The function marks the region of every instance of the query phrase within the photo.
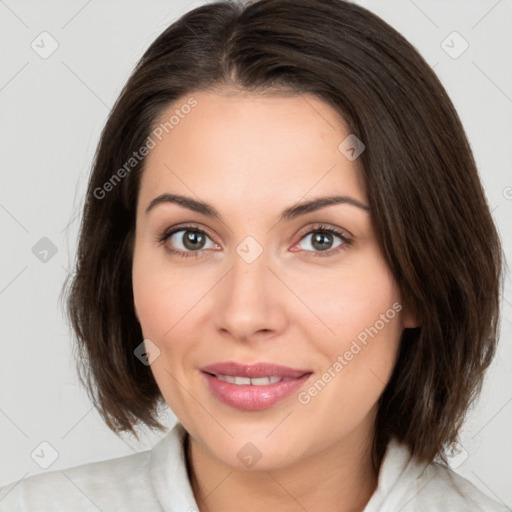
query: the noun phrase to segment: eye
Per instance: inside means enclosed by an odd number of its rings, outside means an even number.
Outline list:
[[[179,226],[166,231],[158,237],[157,241],[166,244],[166,248],[170,253],[175,254],[181,257],[200,257],[204,255],[203,249],[221,249],[218,245],[213,242],[205,231],[195,226]],[[300,249],[311,254],[313,256],[331,256],[350,246],[352,242],[350,238],[342,231],[325,225],[320,225],[309,231],[302,237],[300,242],[293,247],[300,246],[300,243],[310,238],[306,246],[310,247]],[[333,247],[336,238],[340,241]],[[209,239],[210,247],[206,246]]]
[[[343,232],[334,228],[322,225],[308,232],[301,238],[301,242],[307,240],[305,252],[313,252],[312,256],[330,256],[337,253],[351,245],[351,239]],[[336,238],[340,240],[337,244],[333,246]]]
[[[158,241],[164,243],[168,241],[171,243],[165,247],[169,252],[184,257],[198,257],[202,255],[202,250],[212,248],[216,249],[221,247],[212,242],[206,232],[194,226],[182,226],[165,232],[159,239]],[[209,248],[206,244],[207,240],[210,240],[211,244]],[[176,246],[177,250],[171,248]]]

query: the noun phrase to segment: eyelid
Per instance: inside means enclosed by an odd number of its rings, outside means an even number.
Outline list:
[[[318,222],[308,226],[301,230],[299,232],[296,236],[299,236],[301,240],[305,234],[306,235],[313,231],[333,231],[341,233],[345,238],[353,240],[354,236],[351,232],[344,228],[326,223]]]
[[[157,235],[156,240],[158,242],[163,242],[173,234],[179,231],[186,230],[195,230],[200,232],[204,232],[213,242],[213,237],[208,228],[192,222],[188,223],[178,224],[173,226],[165,229]]]

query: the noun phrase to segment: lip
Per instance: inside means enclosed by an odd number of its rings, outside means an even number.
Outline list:
[[[259,410],[268,408],[287,398],[296,391],[310,378],[312,371],[296,369],[270,363],[259,363],[252,365],[245,365],[233,362],[212,364],[200,369],[202,377],[205,379],[207,387],[214,396],[223,403],[236,409],[253,410]],[[278,376],[287,380],[267,385],[237,385],[219,379],[214,375],[227,375],[252,378]]]
[[[257,363],[251,365],[228,361],[217,363],[203,367],[200,371],[216,375],[227,375],[252,378],[276,376],[283,378],[296,378],[300,377],[306,373],[311,373],[311,370],[305,369],[296,369],[272,363]]]

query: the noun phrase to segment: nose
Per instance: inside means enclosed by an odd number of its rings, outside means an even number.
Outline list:
[[[233,264],[230,270],[216,287],[215,308],[214,316],[217,329],[225,336],[229,336],[235,340],[246,342],[274,338],[285,330],[288,320],[286,303],[289,292],[270,267],[269,262],[264,251],[256,260],[249,263],[237,254],[234,255]]]

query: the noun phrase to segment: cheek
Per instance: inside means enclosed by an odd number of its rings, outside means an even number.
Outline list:
[[[308,303],[323,322],[330,328],[331,336],[321,337],[320,340],[326,352],[331,353],[347,350],[354,339],[358,339],[362,342],[377,330],[382,338],[394,339],[400,335],[401,311],[401,298],[394,279],[388,267],[376,248],[358,254],[349,265],[329,276],[316,290],[308,294]]]
[[[341,308],[341,320],[336,326],[337,340],[336,347],[332,343],[326,350],[329,354],[329,360],[338,362],[339,377],[337,383],[331,390],[338,395],[334,406],[340,408],[340,415],[352,411],[360,411],[369,410],[377,401],[390,378],[395,365],[402,331],[402,308],[401,299],[392,276],[382,261],[378,260],[372,265],[366,266],[367,272],[365,278],[351,284]]]
[[[201,320],[205,305],[208,301],[207,294],[212,285],[207,273],[195,272],[193,280],[188,271],[179,265],[172,266],[162,251],[156,251],[152,248],[146,248],[142,243],[135,247],[132,272],[134,303],[144,339],[148,339],[158,347],[159,355],[151,364],[151,369],[158,384],[168,402],[174,410],[181,411],[179,386],[173,377],[182,382],[189,378],[197,365],[194,358],[201,335],[199,331],[202,325]]]
[[[197,300],[197,296],[201,291],[190,285],[186,278],[187,274],[180,270],[173,271],[157,251],[139,249],[136,244],[134,255],[132,273],[134,304],[145,337],[157,340],[163,340],[192,306]]]
[[[160,280],[154,279],[154,275],[148,275],[147,278],[138,279],[133,282],[134,302],[137,309],[138,317],[145,337],[148,338],[158,340],[162,339],[167,331],[172,328],[177,304],[180,304],[175,287],[168,287]]]
[[[168,265],[163,265],[162,258],[156,258],[157,252],[135,246],[132,275],[134,302],[144,338],[148,339],[158,347],[159,355],[151,364],[151,371],[167,403],[178,417],[186,417],[186,401],[180,391],[180,387],[177,383],[186,381],[185,369],[189,368],[188,353],[189,346],[185,329],[189,319],[191,307],[197,300],[196,296],[199,290],[194,293],[194,288],[189,286],[184,281],[184,272],[171,272]]]
[[[331,332],[325,336],[315,336],[309,332],[309,338],[315,341],[316,351],[323,354],[324,365],[319,376],[321,380],[307,392],[312,397],[321,393],[322,397],[317,402],[317,407],[327,407],[346,417],[351,416],[355,422],[370,410],[378,399],[390,377],[395,364],[402,330],[401,298],[392,275],[376,248],[359,256],[354,264],[347,267],[346,272],[338,272],[319,293],[310,294],[309,298],[320,318],[329,326]],[[305,403],[309,396],[304,396]]]

